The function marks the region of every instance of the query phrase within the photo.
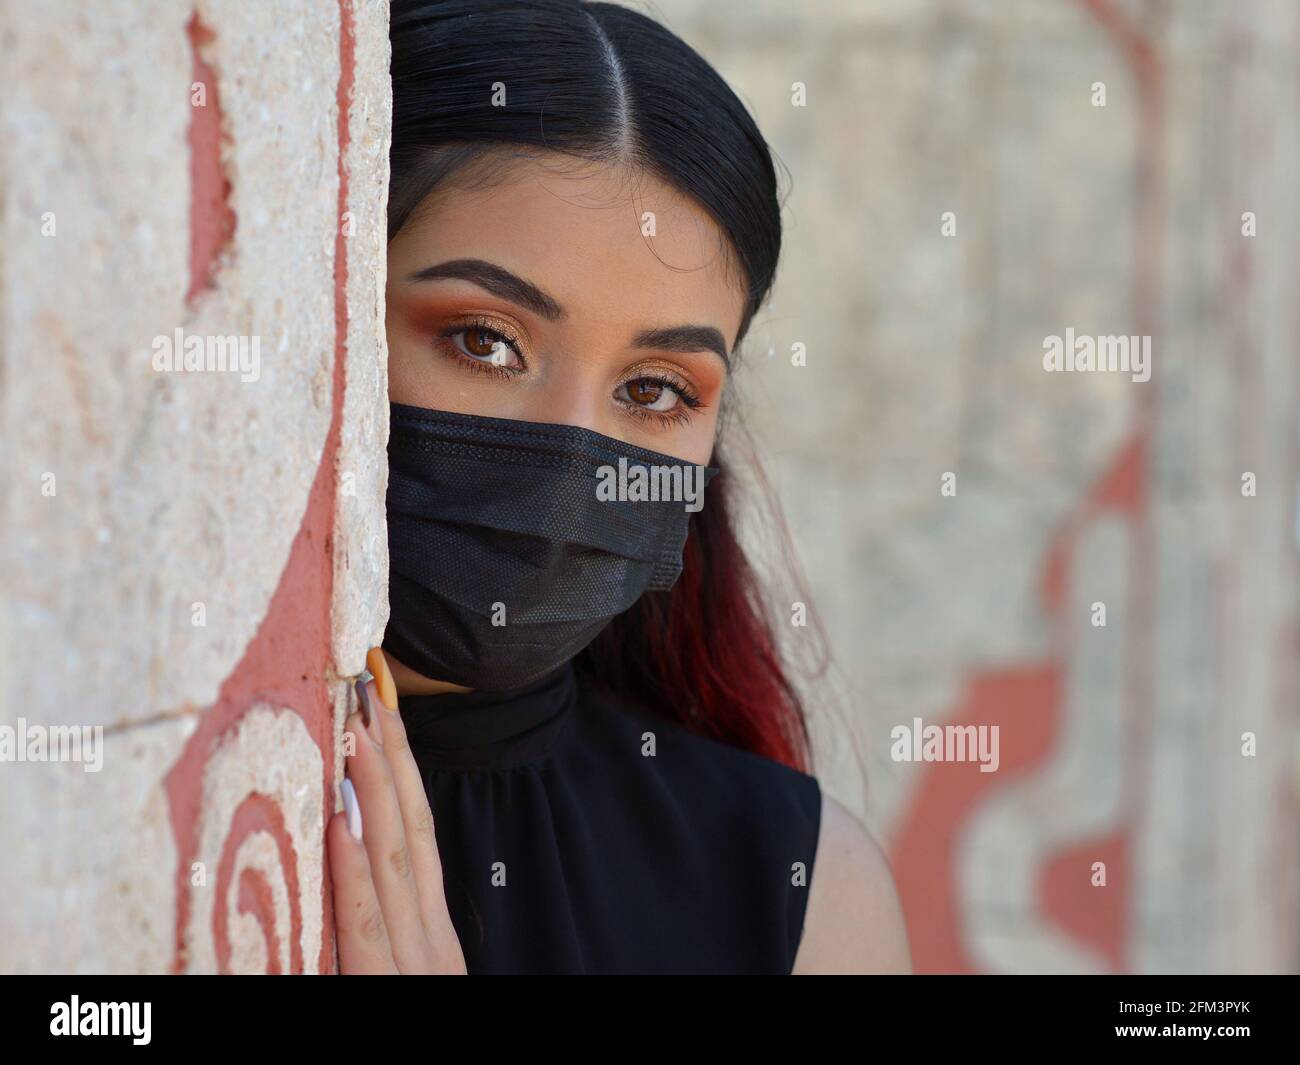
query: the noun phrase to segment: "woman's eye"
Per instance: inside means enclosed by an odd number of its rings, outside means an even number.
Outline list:
[[[628,400],[644,409],[659,412],[671,411],[678,403],[680,396],[674,389],[653,378],[640,378],[628,382],[621,387],[620,392],[625,393]]]
[[[476,361],[495,366],[518,368],[522,363],[517,352],[509,340],[502,335],[484,327],[475,326],[461,329],[449,336],[459,351]]]

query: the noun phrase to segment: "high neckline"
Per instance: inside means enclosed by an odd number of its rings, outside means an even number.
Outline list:
[[[415,760],[421,768],[461,768],[506,769],[544,760],[571,717],[577,702],[577,678],[571,659],[535,682],[507,691],[475,691],[403,696],[399,700],[399,708]]]

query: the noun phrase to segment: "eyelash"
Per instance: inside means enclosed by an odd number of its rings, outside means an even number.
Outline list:
[[[695,390],[686,382],[662,373],[643,372],[620,382],[616,388],[622,388],[638,381],[647,381],[668,389],[676,394],[681,402],[670,412],[649,411],[642,405],[619,400],[629,415],[645,423],[653,421],[662,427],[687,424],[691,419],[693,411],[704,409],[705,405]],[[525,361],[514,335],[483,319],[469,319],[449,326],[437,335],[443,353],[453,358],[469,372],[486,373],[503,380],[513,377],[524,371],[480,361],[465,354],[451,340],[458,335],[476,329],[507,342],[521,362]]]

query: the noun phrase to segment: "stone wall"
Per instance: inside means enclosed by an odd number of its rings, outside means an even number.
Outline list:
[[[4,349],[0,434],[4,449],[3,639],[0,643],[0,720],[31,742],[42,730],[75,725],[103,729],[95,762],[6,762],[0,772],[1,971],[324,971],[334,966],[323,851],[323,822],[334,810],[347,675],[359,673],[386,620],[383,509],[387,417],[382,295],[390,98],[386,0],[123,2],[5,6],[0,12],[4,57],[0,173],[5,249],[0,261]]]

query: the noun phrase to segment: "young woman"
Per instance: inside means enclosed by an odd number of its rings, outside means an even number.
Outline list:
[[[390,626],[359,687],[343,804],[328,833],[340,967],[343,972],[738,973],[909,972],[899,901],[882,854],[859,823],[808,774],[804,718],[734,531],[719,430],[741,341],[774,280],[782,229],[770,151],[745,108],[705,60],[656,22],[624,6],[575,0],[393,0],[391,29],[394,106],[388,252]],[[673,473],[673,498],[644,499],[611,474],[640,467]]]

